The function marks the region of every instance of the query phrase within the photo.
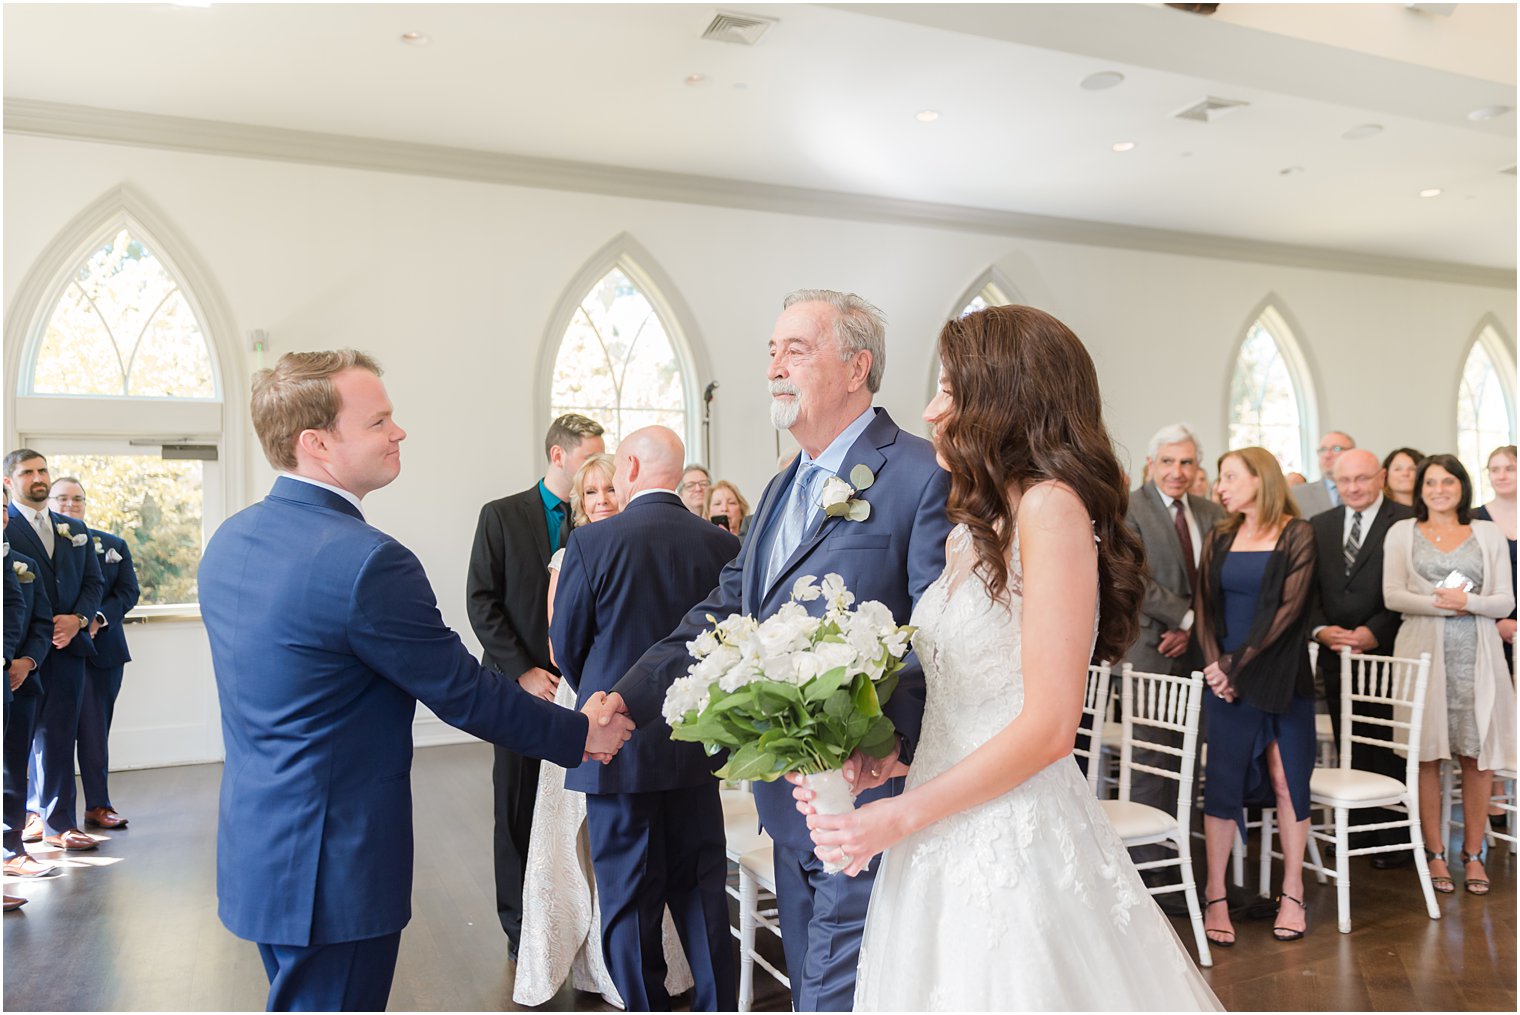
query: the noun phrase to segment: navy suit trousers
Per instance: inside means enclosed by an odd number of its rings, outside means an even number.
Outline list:
[[[114,705],[122,685],[124,666],[98,667],[87,664],[85,685],[78,725],[77,750],[85,810],[112,806],[108,788],[108,739],[114,712]]]
[[[852,1011],[859,953],[874,878],[880,862],[880,855],[857,877],[826,873],[822,862],[812,852],[793,849],[777,843],[773,849],[778,905],[784,951],[795,1011]]]
[[[4,733],[3,748],[4,783],[3,800],[3,834],[4,856],[8,859],[26,852],[20,839],[25,825],[28,790],[28,774],[31,757],[31,749],[41,697],[35,680],[30,678],[15,693],[10,704]]]
[[[34,736],[33,752],[36,769],[36,785],[30,788],[29,803],[43,818],[48,836],[79,828],[75,774],[75,747],[84,692],[86,664],[84,658],[59,651],[49,653],[39,671],[39,679],[42,685],[42,699]]]
[[[364,940],[307,946],[258,944],[259,952],[270,981],[266,1011],[350,1011],[381,1012],[385,1010],[397,960],[401,931]]]
[[[731,1011],[737,1009],[737,988],[725,886],[727,866],[721,801],[716,780],[697,787],[644,793],[587,795],[587,823],[602,919],[602,945],[608,970],[629,1011],[669,1011],[672,1002],[665,990],[666,967],[662,944],[663,913],[668,905],[694,977],[693,1011]]]

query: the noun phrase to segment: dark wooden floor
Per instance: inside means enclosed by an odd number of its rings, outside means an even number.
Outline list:
[[[215,816],[220,765],[115,774],[112,794],[133,825],[103,840],[100,851],[71,861],[65,876],[40,883],[7,882],[7,892],[29,896],[30,905],[4,917],[4,1008],[10,1010],[262,1010],[267,984],[254,946],[229,935],[217,921],[214,886]],[[1216,965],[1204,973],[1230,1010],[1516,1010],[1516,919],[1515,860],[1499,850],[1488,868],[1495,888],[1486,900],[1459,894],[1440,898],[1443,920],[1427,919],[1412,869],[1378,873],[1359,860],[1354,870],[1352,935],[1335,932],[1334,887],[1309,884],[1310,934],[1301,942],[1281,945],[1270,939],[1270,920],[1236,921],[1241,940],[1233,950],[1215,950]],[[418,750],[414,774],[417,855],[413,921],[406,930],[390,1005],[391,1010],[518,1010],[511,1000],[512,971],[496,916],[491,865],[490,748],[471,745]],[[790,999],[762,973],[757,973],[757,1009],[786,1010]],[[598,997],[564,990],[546,1008],[552,1010],[607,1010]],[[1179,934],[1192,941],[1186,921],[1176,920]]]

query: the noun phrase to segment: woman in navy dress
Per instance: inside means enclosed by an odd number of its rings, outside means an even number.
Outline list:
[[[1284,866],[1274,937],[1283,942],[1302,938],[1306,929],[1302,868],[1309,827],[1309,784],[1316,757],[1314,683],[1307,650],[1308,608],[1316,558],[1313,530],[1299,515],[1275,456],[1263,448],[1251,447],[1228,452],[1220,458],[1218,488],[1228,516],[1204,541],[1195,604],[1195,631],[1206,662],[1204,720],[1208,738],[1204,822],[1207,856],[1206,935],[1215,946],[1232,947],[1235,937],[1226,902],[1225,878],[1237,827],[1243,832],[1244,809],[1252,805],[1278,808]]]

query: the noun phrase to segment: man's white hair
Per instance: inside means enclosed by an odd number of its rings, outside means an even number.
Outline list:
[[[1148,449],[1148,458],[1154,460],[1162,446],[1176,443],[1191,442],[1195,450],[1195,460],[1202,462],[1203,450],[1195,432],[1185,423],[1179,422],[1165,426],[1155,433],[1150,441]]]

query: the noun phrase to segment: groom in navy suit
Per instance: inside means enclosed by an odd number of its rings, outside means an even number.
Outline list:
[[[605,761],[623,745],[630,724],[621,715],[606,726],[526,693],[512,680],[480,666],[442,618],[420,561],[399,542],[365,522],[361,498],[397,478],[404,432],[396,423],[376,363],[359,352],[344,351],[283,355],[273,370],[260,373],[253,392],[253,422],[269,462],[282,473],[265,499],[228,519],[208,543],[199,572],[200,600],[219,692],[226,756],[221,792],[218,849],[219,916],[232,933],[257,943],[270,983],[269,1010],[384,1010],[410,905],[413,859],[411,798],[412,722],[419,699],[446,723],[571,769],[590,756]]]
[[[690,665],[685,644],[709,626],[708,614],[720,620],[738,612],[765,619],[788,601],[792,583],[801,575],[839,573],[859,601],[880,600],[900,623],[906,623],[917,600],[943,570],[948,482],[929,442],[900,430],[885,411],[871,406],[885,366],[885,323],[879,310],[857,296],[828,290],[802,290],[789,295],[769,343],[772,424],[790,431],[801,447],[798,458],[767,485],[743,548],[706,601],[691,610],[677,629],[642,657],[607,696],[608,712],[624,704],[640,724],[658,722],[665,689]],[[858,954],[876,863],[856,878],[826,874],[786,782],[756,783],[755,796],[763,827],[773,838],[782,936],[795,1011],[851,1009]],[[911,655],[886,710],[901,734],[895,755],[882,760],[856,755],[844,767],[861,803],[901,792],[901,779],[884,779],[899,755],[907,761],[917,736],[924,702],[923,671]],[[870,515],[860,522],[823,514],[819,500],[830,476],[846,481],[863,465],[874,481],[855,496],[871,505]]]
[[[726,891],[725,833],[718,783],[701,745],[671,741],[669,727],[656,717],[635,733],[620,755],[604,767],[573,770],[566,775],[566,788],[587,793],[587,823],[602,918],[602,944],[610,974],[629,1011],[670,1010],[662,942],[663,912],[669,905],[695,980],[693,1010],[734,1011],[737,999]],[[689,511],[674,490],[681,477],[684,448],[674,431],[654,425],[624,437],[617,450],[614,485],[624,511],[604,522],[572,531],[559,579],[550,634],[560,671],[577,691],[580,705],[610,688],[651,645],[665,637],[710,590],[741,547],[738,538]]]

